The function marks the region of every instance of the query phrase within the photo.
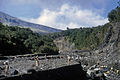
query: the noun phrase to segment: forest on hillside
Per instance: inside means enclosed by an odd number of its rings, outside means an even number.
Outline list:
[[[14,55],[23,54],[38,53],[56,54],[58,53],[58,50],[56,46],[53,42],[53,39],[47,36],[38,34],[39,33],[34,33],[33,31],[28,28],[21,28],[16,26],[14,27],[12,26],[2,25],[2,23],[0,23],[0,54],[3,55]]]
[[[100,26],[88,28],[84,28],[72,29],[66,28],[68,29],[64,31],[51,34],[43,35],[39,35],[38,33],[34,33],[33,31],[28,28],[22,28],[15,26],[6,26],[1,23],[0,24],[0,54],[3,55],[10,55],[23,54],[36,53],[40,53],[57,54],[58,53],[58,49],[54,43],[53,40],[56,38],[61,37],[65,37],[65,40],[68,40],[71,44],[74,43],[75,43],[75,49],[84,50],[92,50],[99,46],[101,44],[102,44],[104,37],[106,34],[108,30],[109,26],[111,26],[112,23],[119,22],[120,20],[120,7],[118,6],[110,12],[109,11],[108,18],[108,19],[110,22]]]
[[[113,24],[120,21],[120,6],[117,6],[116,8],[109,12],[108,17],[109,23],[104,24],[106,25],[96,26],[98,27],[85,28],[71,29],[67,28],[67,30],[53,34],[51,34],[51,36],[53,39],[58,37],[62,37],[64,36],[66,40],[67,40],[71,43],[75,43],[75,49],[84,50],[92,50],[96,48],[101,44],[103,43],[104,36],[105,36],[107,32],[109,27],[113,25],[111,24]]]
[[[62,32],[61,32],[54,34],[51,35],[53,39],[61,36],[62,38],[64,35],[65,39],[66,41],[67,39],[70,43],[70,44],[74,43],[75,45],[75,49],[84,50],[91,50],[95,48],[102,43],[104,36],[106,33],[110,24],[106,24],[106,25],[94,27],[92,28],[86,28],[72,29],[68,29]]]

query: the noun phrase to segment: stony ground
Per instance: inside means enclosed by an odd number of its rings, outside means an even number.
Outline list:
[[[6,57],[9,59],[2,59],[0,58],[1,59],[0,62],[0,79],[5,77],[16,76],[24,74],[29,74],[31,72],[38,71],[42,71],[52,69],[58,68],[60,67],[72,65],[81,63],[82,66],[84,71],[88,71],[90,67],[95,66],[97,63],[97,61],[100,56],[99,54],[99,56],[92,54],[94,53],[87,52],[83,52],[81,56],[81,51],[79,55],[79,53],[74,54],[76,53],[70,55],[69,53],[69,55],[71,58],[70,64],[68,64],[68,59],[67,54],[68,56],[67,52],[60,55],[44,56],[38,56],[39,61],[39,65],[36,69],[35,65],[35,61],[34,57],[36,56],[31,56],[31,57],[29,56],[25,57],[27,56],[11,57],[12,56]],[[97,68],[93,68],[95,69],[100,68],[102,66],[107,66],[101,71],[105,71],[104,73],[106,77],[106,80],[120,80],[120,77],[119,72],[117,75],[116,72],[118,70],[113,68],[112,70],[110,69],[114,66],[113,65],[111,66],[107,65],[108,63],[107,61],[106,65],[104,64],[99,65]],[[5,67],[4,61],[8,61],[9,65],[9,69],[8,73],[10,73],[6,75],[4,71]],[[93,80],[95,79],[91,79],[89,80]]]
[[[38,70],[45,70],[57,68],[70,65],[78,64],[79,63],[73,60],[70,61],[70,64],[68,64],[68,60],[66,56],[61,56],[63,57],[57,56],[46,56],[48,57],[42,56],[38,56],[39,61],[39,65],[36,69],[35,65],[35,61],[34,57],[17,57],[13,58],[9,57],[8,58],[7,60],[0,60],[0,71],[1,69],[0,73],[1,72],[0,74],[1,78],[6,76],[9,77],[7,76],[12,76],[24,74],[28,73],[28,71],[33,69],[37,71]],[[5,66],[4,62],[7,61],[8,61],[9,65],[9,69],[8,73],[10,73],[6,75],[4,71],[5,67]]]

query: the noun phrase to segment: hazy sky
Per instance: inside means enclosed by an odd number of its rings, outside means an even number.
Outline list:
[[[119,0],[0,0],[0,11],[4,12],[12,16],[17,17],[24,20],[31,22],[48,26],[55,28],[62,29],[66,29],[66,27],[73,28],[86,27],[90,27],[104,24],[108,22],[107,17],[108,12],[113,9],[118,5],[117,2]]]

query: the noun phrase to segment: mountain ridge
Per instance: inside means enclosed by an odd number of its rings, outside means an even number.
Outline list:
[[[59,32],[63,30],[57,29],[43,25],[32,23],[19,19],[15,17],[9,15],[5,13],[0,11],[0,22],[4,24],[5,25],[13,26],[17,26],[27,28],[29,28],[35,32],[42,33],[48,33]]]

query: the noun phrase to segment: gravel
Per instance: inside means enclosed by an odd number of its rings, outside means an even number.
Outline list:
[[[68,61],[66,56],[62,56],[62,58],[61,58],[57,55],[58,56],[54,56],[50,57],[52,56],[47,56],[47,58],[46,58],[43,56],[38,56],[39,61],[39,65],[36,69],[35,64],[35,62],[34,57],[16,57],[18,58],[14,57],[16,58],[7,57],[9,58],[5,60],[0,60],[0,72],[1,70],[0,76],[4,77],[5,75],[7,77],[12,76],[26,74],[28,74],[28,71],[32,69],[36,71],[41,71],[39,70],[43,71],[41,70],[47,70],[61,67],[70,65],[79,64],[79,63],[73,60],[70,61],[70,64],[68,64]],[[8,61],[9,67],[8,73],[10,73],[6,75],[4,71],[5,67],[4,63],[6,60]],[[13,74],[16,73],[17,73],[18,70],[18,74]],[[2,76],[3,74],[4,76]]]

